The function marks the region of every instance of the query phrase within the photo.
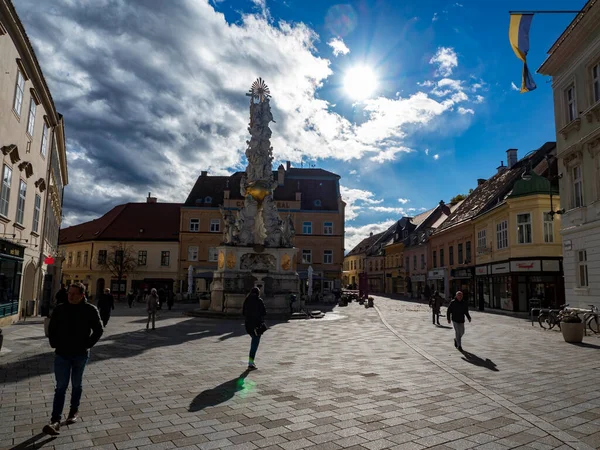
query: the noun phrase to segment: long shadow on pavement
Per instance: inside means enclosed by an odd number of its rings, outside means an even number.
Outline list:
[[[47,435],[44,433],[40,433],[11,448],[10,450],[31,450],[38,449],[51,442],[57,438],[55,437],[49,437],[42,441],[37,441]]]
[[[474,354],[462,350],[463,356],[463,360],[477,366],[486,368],[492,371],[498,372],[499,370],[494,362],[486,358],[485,360]]]
[[[200,321],[194,317],[175,324],[158,327],[154,330],[147,331],[143,329],[117,334],[105,334],[98,343],[91,351],[88,365],[114,358],[127,358],[136,356],[159,347],[174,346],[210,337],[219,336],[219,341],[223,341],[228,339],[245,335],[246,331],[241,321]],[[53,373],[54,353],[49,351],[29,356],[4,364],[0,373],[0,383],[18,382],[22,380],[46,374]],[[286,322],[269,321],[269,328]],[[103,339],[111,342],[103,343]]]
[[[577,343],[571,344],[579,347],[588,348],[600,349],[600,347],[599,345],[582,342],[581,343]]]
[[[245,379],[249,373],[248,369],[239,376],[211,389],[203,391],[196,396],[190,404],[188,411],[192,412],[196,412],[206,408],[218,405],[234,397],[235,393],[247,389],[245,383]]]

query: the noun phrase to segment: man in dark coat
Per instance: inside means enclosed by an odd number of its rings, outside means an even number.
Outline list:
[[[434,326],[436,323],[437,318],[437,325],[440,325],[439,321],[439,317],[441,312],[441,307],[444,301],[444,299],[440,296],[438,291],[435,291],[434,295],[430,298],[429,303],[429,307],[432,308],[432,319]]]
[[[82,393],[82,382],[84,369],[89,356],[89,350],[97,343],[103,332],[102,326],[97,308],[86,301],[84,296],[85,288],[82,283],[75,283],[70,286],[68,293],[68,301],[57,306],[54,310],[50,321],[48,334],[51,347],[55,349],[54,369],[56,381],[56,386],[50,423],[44,427],[43,432],[53,436],[60,434],[60,422],[63,410],[67,388],[71,379],[71,395],[70,409],[66,424],[72,424],[78,421],[78,410]]]
[[[256,333],[256,329],[264,323],[264,318],[266,315],[266,309],[263,301],[260,297],[260,291],[257,287],[253,287],[246,298],[243,305],[243,315],[245,318],[245,327],[247,332],[251,337],[251,343],[249,355],[248,369],[253,370],[257,369],[254,361],[260,341],[261,335]]]
[[[455,297],[451,302],[447,309],[447,317],[448,323],[452,323],[455,330],[455,337],[454,342],[455,346],[459,351],[463,352],[461,339],[465,331],[465,316],[471,323],[471,318],[468,309],[468,305],[466,301],[463,301],[463,292],[458,291]]]
[[[61,282],[61,286],[58,292],[56,293],[55,298],[56,302],[56,306],[67,302],[68,300],[68,296],[67,291],[64,284],[62,283]]]
[[[114,310],[114,299],[111,293],[110,294],[110,289],[106,288],[104,291],[104,294],[100,294],[97,304],[104,327],[106,327],[111,315],[111,310]]]

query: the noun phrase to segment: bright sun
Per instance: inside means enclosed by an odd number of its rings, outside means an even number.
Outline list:
[[[361,100],[370,98],[377,88],[377,78],[374,73],[370,68],[362,66],[358,66],[352,68],[346,72],[344,80],[344,88],[348,95],[357,100]]]

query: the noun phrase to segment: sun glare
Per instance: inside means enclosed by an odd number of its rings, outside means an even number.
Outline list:
[[[363,66],[358,66],[352,68],[346,72],[344,80],[344,88],[349,96],[356,100],[363,100],[371,97],[377,88],[377,78],[371,69]]]

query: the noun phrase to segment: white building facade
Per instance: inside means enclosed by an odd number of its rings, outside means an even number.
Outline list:
[[[564,210],[561,223],[563,249],[566,302],[571,306],[584,307],[593,304],[600,307],[600,0],[590,0],[552,47],[547,59],[537,72],[552,76],[554,98],[557,151],[561,206]]]
[[[57,267],[47,258],[56,254],[62,209],[62,190],[68,181],[63,119],[56,110],[51,94],[32,46],[10,0],[0,0],[0,66],[2,70],[0,81],[0,301],[0,326],[14,321],[24,314],[36,314],[42,297],[51,297],[57,276],[52,277]]]

